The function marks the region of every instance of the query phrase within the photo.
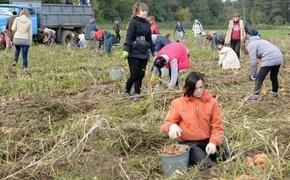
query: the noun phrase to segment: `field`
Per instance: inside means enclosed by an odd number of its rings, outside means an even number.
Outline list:
[[[29,68],[25,71],[21,69],[21,58],[16,67],[11,67],[14,49],[4,53],[0,51],[0,93],[1,97],[0,108],[0,179],[141,179],[165,179],[162,170],[159,152],[164,143],[174,143],[168,137],[160,132],[160,126],[168,110],[171,100],[182,95],[180,90],[170,90],[155,94],[149,84],[151,60],[143,84],[143,98],[136,103],[122,97],[126,80],[129,73],[126,61],[121,58],[122,47],[113,48],[113,54],[109,56],[92,51],[81,49],[68,49],[60,45],[54,49],[38,45],[32,47],[29,52]],[[218,55],[210,49],[207,44],[200,45],[193,38],[188,30],[185,42],[190,51],[192,70],[205,73],[207,88],[216,98],[220,104],[224,119],[225,133],[230,147],[236,151],[236,156],[224,162],[219,162],[215,167],[202,171],[194,167],[181,174],[175,174],[167,179],[236,179],[242,175],[258,179],[290,179],[290,92],[289,87],[290,79],[289,54],[290,37],[287,30],[261,30],[262,36],[279,46],[283,50],[285,63],[280,70],[280,90],[278,99],[270,96],[271,87],[269,77],[265,81],[261,99],[256,102],[245,101],[251,93],[255,84],[248,80],[249,64],[247,56],[242,56],[242,68],[238,71],[226,71],[219,68],[215,59]],[[248,166],[246,162],[247,156],[265,152],[268,161],[262,166]],[[108,71],[115,68],[121,69],[123,73],[121,80],[115,81],[111,80]]]

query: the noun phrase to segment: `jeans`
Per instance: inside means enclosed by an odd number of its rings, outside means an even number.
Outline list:
[[[240,40],[231,40],[231,47],[235,52],[239,59],[240,59]]]
[[[105,54],[106,53],[111,53],[111,51],[113,44],[113,36],[109,37],[109,38],[105,40],[104,45]]]
[[[18,61],[19,55],[22,48],[22,54],[23,64],[23,68],[27,68],[28,64],[28,50],[30,46],[28,45],[15,45],[16,50],[15,53],[14,62],[17,63]]]
[[[129,56],[128,60],[130,72],[130,76],[128,80],[127,79],[126,88],[126,93],[130,93],[131,89],[134,83],[135,94],[139,94],[141,93],[141,89],[142,81],[145,75],[146,67],[148,60],[146,59],[130,58]]]
[[[256,77],[256,83],[254,91],[255,94],[260,94],[264,80],[268,73],[270,72],[270,79],[272,83],[272,92],[278,92],[279,83],[278,82],[278,76],[280,65],[275,65],[277,66],[267,66],[261,67]]]
[[[218,159],[224,161],[231,156],[230,151],[226,143],[225,142],[218,146],[217,147],[217,152],[214,154],[207,155],[205,151],[205,149],[208,143],[209,143],[209,139],[205,139],[207,140],[190,141],[178,142],[181,144],[186,144],[190,147],[189,156],[189,166],[200,164],[202,168],[209,168],[213,166],[217,160]]]

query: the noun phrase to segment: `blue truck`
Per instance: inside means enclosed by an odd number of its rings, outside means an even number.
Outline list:
[[[25,8],[29,10],[30,18],[32,22],[33,36],[35,39],[38,37],[39,29],[46,27],[56,30],[56,41],[62,43],[66,43],[68,38],[71,38],[71,33],[82,33],[84,28],[91,18],[94,17],[94,11],[90,6],[86,5],[61,4],[43,4],[39,1],[35,2],[31,1],[27,2],[22,0],[17,2],[15,1],[10,4],[0,4],[0,31],[5,31],[8,18],[11,16],[13,11],[17,11],[18,16],[20,11]]]

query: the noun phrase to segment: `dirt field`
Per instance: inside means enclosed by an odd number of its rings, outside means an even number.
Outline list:
[[[170,90],[154,94],[149,84],[150,64],[143,85],[143,98],[137,103],[122,97],[126,79],[128,75],[127,62],[121,59],[121,47],[114,48],[111,56],[101,55],[94,51],[79,49],[73,49],[69,50],[61,46],[54,49],[41,46],[33,46],[29,51],[30,68],[26,71],[21,70],[21,58],[16,68],[11,67],[14,49],[5,53],[0,52],[1,75],[0,80],[0,91],[1,95],[0,110],[0,178],[7,179],[164,179],[160,158],[158,152],[165,143],[174,143],[168,137],[160,132],[160,126],[168,110],[171,100],[181,95],[180,90]],[[279,98],[270,97],[271,85],[268,76],[265,82],[262,93],[262,98],[256,102],[245,101],[251,93],[255,84],[248,80],[249,66],[247,55],[242,56],[242,68],[238,71],[226,71],[219,68],[216,59],[216,52],[212,52],[208,45],[198,44],[188,35],[185,42],[190,50],[192,70],[201,72],[205,74],[207,87],[220,104],[224,118],[225,130],[229,146],[238,153],[235,157],[224,162],[220,162],[214,167],[208,170],[201,171],[196,167],[189,168],[186,173],[173,175],[171,179],[238,179],[238,177],[247,177],[244,179],[290,179],[290,110],[290,86],[289,46],[290,40],[288,36],[279,37],[274,34],[265,37],[281,48],[285,57],[285,64],[281,67],[279,76],[280,84]],[[249,166],[246,162],[247,157],[252,156],[259,153],[265,153],[267,157],[266,163],[262,166]],[[121,80],[115,81],[111,80],[107,71],[112,68],[120,68],[124,72]]]

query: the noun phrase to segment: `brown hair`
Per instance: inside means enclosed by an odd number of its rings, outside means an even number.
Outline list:
[[[200,80],[204,82],[202,83],[205,83],[204,78],[204,77],[201,73],[197,72],[190,72],[186,78],[185,83],[183,89],[184,87],[184,94],[182,94],[186,97],[192,97],[194,93],[196,87],[196,83]]]
[[[234,12],[233,17],[240,17],[240,14],[239,13],[235,13]]]
[[[212,40],[212,36],[211,33],[207,33],[205,36],[208,41],[211,41]]]
[[[170,38],[171,34],[172,33],[167,33],[166,32],[165,37]]]
[[[148,11],[148,6],[144,3],[140,2],[136,2],[134,6],[133,5],[133,10],[132,17],[138,15],[138,14],[140,10],[144,10]]]
[[[148,21],[155,21],[155,17],[154,16],[150,16],[146,19],[148,19]]]

